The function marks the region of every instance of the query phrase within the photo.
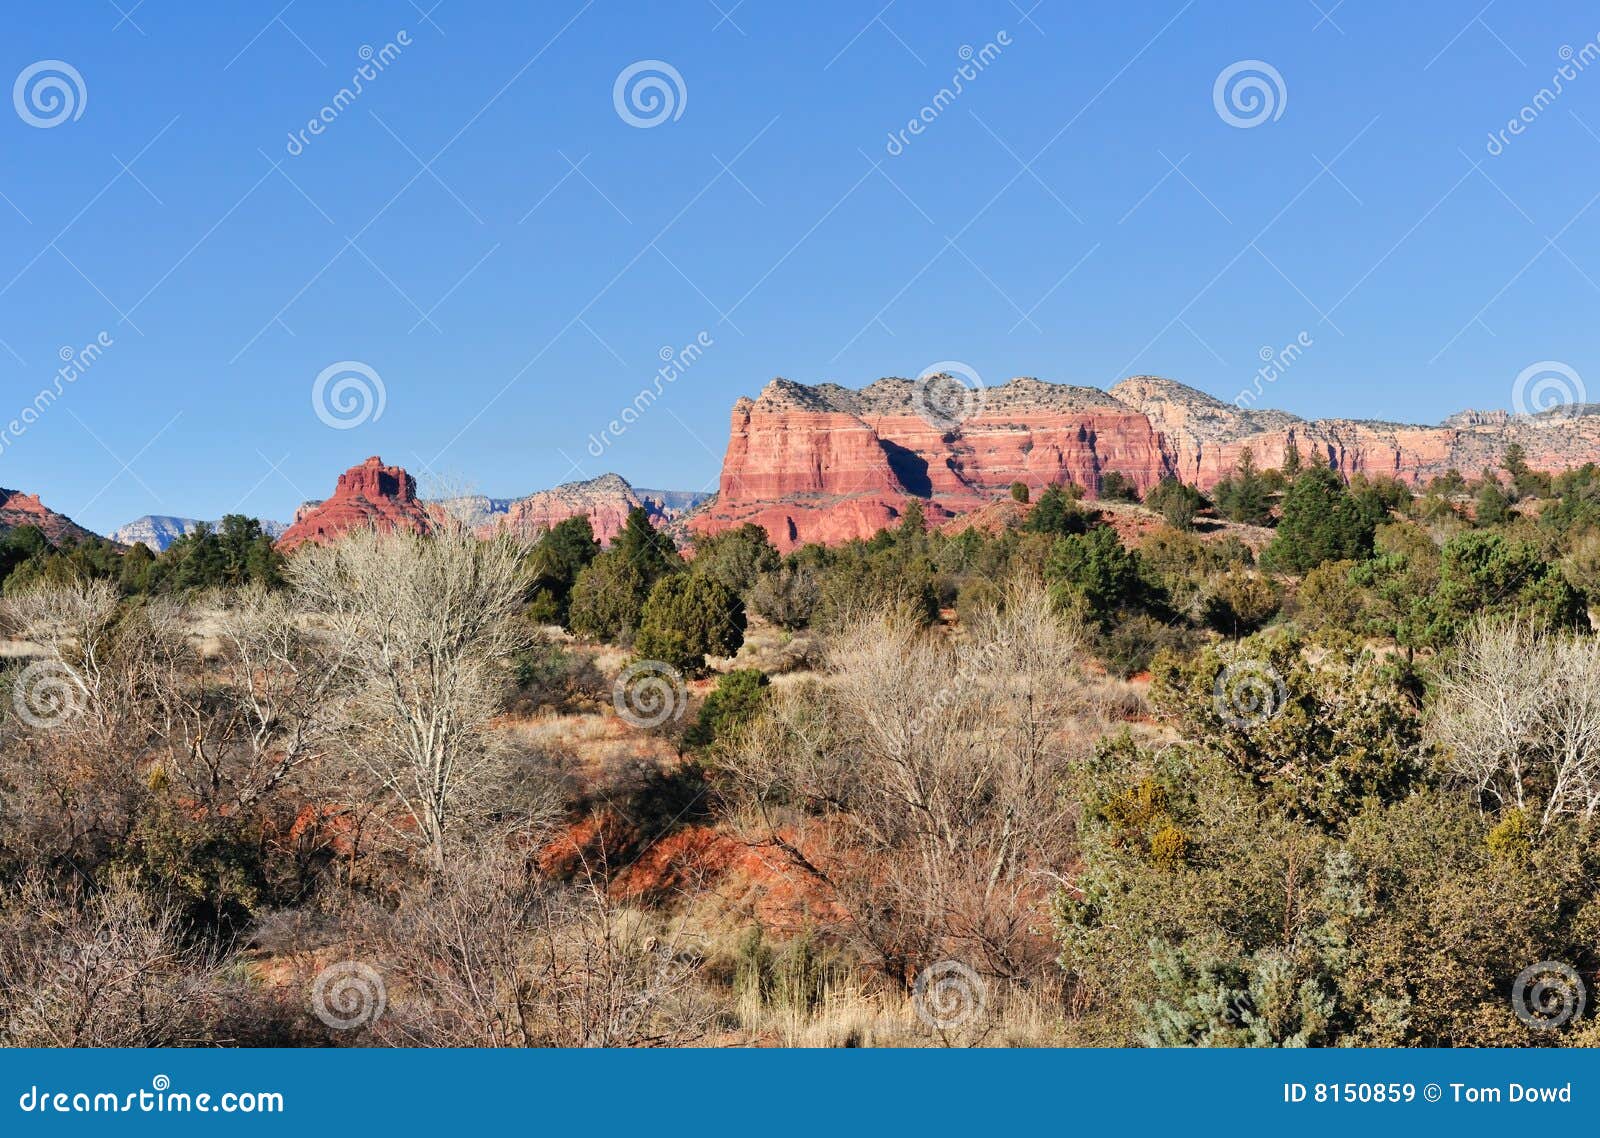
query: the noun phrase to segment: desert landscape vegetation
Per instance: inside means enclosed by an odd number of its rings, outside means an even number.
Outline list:
[[[1600,658],[1589,615],[1600,583],[1600,467],[1582,457],[1589,407],[1426,428],[1316,423],[1235,408],[1139,383],[1140,409],[1088,389],[1000,388],[982,408],[939,380],[857,392],[789,386],[738,405],[720,494],[681,516],[609,499],[603,509],[566,495],[570,516],[514,525],[462,500],[422,501],[408,472],[369,458],[277,539],[242,515],[182,534],[160,551],[105,541],[12,491],[0,547],[6,697],[0,700],[0,1037],[8,1045],[572,1046],[1585,1045],[1600,1039],[1582,1004],[1599,942]]]

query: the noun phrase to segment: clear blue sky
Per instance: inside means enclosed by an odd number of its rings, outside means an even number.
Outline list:
[[[1298,413],[1432,421],[1460,407],[1508,407],[1513,377],[1534,361],[1565,361],[1599,394],[1600,171],[1600,60],[1493,156],[1487,143],[1600,28],[1592,4],[1433,3],[934,2],[846,3],[390,0],[200,4],[161,0],[65,0],[7,7],[0,90],[40,59],[71,63],[88,89],[81,116],[41,129],[0,103],[0,368],[8,420],[51,379],[59,349],[111,336],[105,355],[0,456],[0,479],[103,531],[147,512],[206,517],[236,509],[282,519],[369,453],[507,497],[614,468],[638,485],[698,489],[715,482],[732,401],[776,376],[856,385],[958,359],[993,384],[1018,374],[1105,387],[1130,373],[1166,374],[1228,399],[1252,380],[1259,351],[1307,335],[1313,344],[1263,401]],[[366,363],[385,385],[383,415],[347,431],[326,427],[310,404],[317,374],[345,359]],[[1238,129],[1217,113],[1212,86],[1224,68],[1252,58],[1272,64],[1288,92],[1276,119]],[[612,102],[618,73],[649,58],[672,64],[687,90],[679,115],[648,129],[628,125]],[[586,444],[652,378],[662,346],[682,347],[704,331],[714,344],[600,460]],[[896,156],[887,141],[950,83],[965,44],[977,50],[1004,31],[1010,43]],[[404,30],[411,42],[295,157],[288,138],[335,99],[362,59]]]

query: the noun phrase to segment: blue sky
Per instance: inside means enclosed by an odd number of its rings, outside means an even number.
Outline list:
[[[388,1],[203,5],[156,0],[9,6],[0,75],[8,83],[40,60],[63,60],[81,77],[81,114],[42,128],[0,104],[0,373],[9,419],[52,381],[59,350],[108,336],[105,354],[0,455],[0,485],[28,490],[101,532],[144,513],[288,515],[368,454],[504,497],[615,469],[638,485],[698,489],[715,484],[732,401],[776,376],[855,385],[956,359],[992,384],[1017,374],[1106,387],[1128,374],[1164,374],[1228,399],[1251,382],[1261,349],[1312,343],[1262,401],[1297,413],[1433,421],[1460,407],[1509,407],[1513,380],[1529,364],[1554,359],[1598,383],[1600,60],[1491,155],[1489,142],[1600,29],[1592,4],[1432,3],[930,2],[848,4]],[[324,424],[310,397],[318,374],[341,360],[363,363],[382,380],[383,413],[343,431]],[[612,100],[618,74],[641,60],[666,61],[681,78],[676,114],[649,128],[627,123]],[[654,377],[660,350],[704,336],[712,345],[599,460],[587,444]],[[1274,116],[1248,128],[1229,125],[1212,99],[1219,74],[1249,59],[1275,68]],[[288,139],[348,87],[366,46],[379,50],[404,31],[409,43],[295,155]],[[905,146],[888,141],[950,84],[964,52],[992,43],[998,52]]]

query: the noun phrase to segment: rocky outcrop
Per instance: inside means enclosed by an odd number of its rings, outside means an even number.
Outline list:
[[[883,379],[858,392],[833,385],[809,387],[778,378],[754,400],[743,398],[735,404],[729,445],[715,503],[691,519],[691,528],[707,533],[749,522],[763,526],[783,550],[811,541],[831,542],[866,536],[898,518],[908,498],[923,499],[929,520],[939,521],[973,510],[1006,494],[1018,480],[1036,491],[1055,482],[1071,482],[1095,489],[1102,471],[1119,470],[1143,490],[1153,486],[1171,469],[1147,417],[1097,389],[1054,385],[1024,378],[982,393],[965,419],[951,426],[919,413],[916,385],[905,379]]]
[[[38,528],[52,544],[57,545],[85,540],[96,536],[67,517],[46,507],[37,496],[17,491],[0,488],[0,534],[25,525]]]
[[[278,548],[286,552],[308,541],[322,543],[355,529],[403,530],[426,533],[431,526],[428,508],[416,496],[416,481],[402,467],[386,465],[375,455],[340,475],[333,495],[324,501],[304,504],[297,512],[293,523],[277,541]]]
[[[597,539],[607,545],[622,529],[630,510],[643,507],[656,525],[667,524],[706,496],[690,492],[637,490],[618,474],[608,473],[589,480],[567,483],[517,499],[460,498],[444,505],[484,537],[503,530],[531,538],[572,517],[586,514]]]
[[[1417,486],[1453,468],[1471,476],[1498,464],[1508,445],[1518,443],[1535,469],[1560,470],[1600,459],[1600,407],[1568,407],[1536,416],[1464,411],[1434,426],[1347,419],[1305,420],[1286,412],[1231,405],[1172,380],[1139,375],[1106,391],[1021,378],[981,392],[966,402],[958,421],[937,421],[927,415],[915,382],[884,378],[860,390],[775,379],[755,398],[736,402],[718,497],[688,521],[695,532],[717,532],[749,521],[764,527],[780,549],[867,536],[898,519],[907,499],[921,499],[930,522],[939,522],[983,509],[1020,481],[1035,492],[1052,483],[1076,483],[1094,497],[1103,473],[1119,471],[1143,492],[1169,473],[1206,490],[1232,471],[1247,448],[1260,468],[1279,466],[1292,442],[1305,463],[1320,463],[1342,473],[1395,477]]]
[[[195,533],[203,525],[208,526],[214,531],[220,529],[221,521],[206,521],[181,517],[146,515],[118,528],[110,536],[112,540],[125,545],[143,544],[155,552],[162,552],[180,537]],[[266,519],[257,519],[265,535],[274,538],[280,537],[288,527],[283,523]]]

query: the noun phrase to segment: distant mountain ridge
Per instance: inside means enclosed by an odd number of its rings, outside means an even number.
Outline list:
[[[676,520],[684,509],[706,497],[692,492],[637,492],[622,476],[612,473],[511,499],[472,495],[429,501],[416,498],[416,479],[399,466],[386,466],[376,455],[341,475],[334,494],[326,500],[304,503],[297,512],[294,524],[278,539],[279,548],[288,551],[307,541],[325,542],[358,527],[427,531],[439,522],[441,512],[486,538],[504,530],[531,538],[569,518],[587,515],[596,538],[604,544],[620,533],[630,510],[643,507],[657,526]]]
[[[502,529],[531,536],[579,514],[588,516],[596,538],[606,545],[621,531],[630,510],[643,507],[656,525],[668,524],[709,496],[701,492],[638,490],[616,473],[606,473],[591,479],[566,483],[511,500],[474,496],[451,499],[438,503],[460,521],[486,536]]]
[[[220,520],[211,521],[164,515],[146,515],[120,527],[108,535],[111,540],[128,546],[143,543],[154,552],[162,552],[180,537],[194,533],[204,524],[214,531],[220,528]],[[277,539],[289,527],[284,523],[268,519],[257,519],[265,535]]]

